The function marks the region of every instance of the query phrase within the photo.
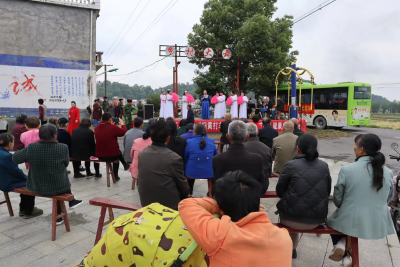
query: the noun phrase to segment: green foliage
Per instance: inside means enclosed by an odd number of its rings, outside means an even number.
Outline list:
[[[207,93],[212,96],[217,92],[223,92],[228,95],[229,91],[230,91],[226,84],[223,81],[223,76],[220,72],[216,71],[214,66],[210,66],[209,70],[205,72],[199,72],[201,71],[197,70],[194,72],[198,75],[193,80],[198,86],[198,87],[195,92],[199,95],[202,95],[204,90],[207,90]]]
[[[225,48],[230,49],[233,54],[230,60],[212,60],[193,58],[190,62],[196,64],[200,70],[209,65],[209,70],[204,75],[197,71],[200,81],[196,77],[194,81],[203,89],[214,90],[215,85],[209,88],[202,88],[207,85],[206,81],[200,85],[201,80],[208,78],[215,79],[219,76],[223,76],[218,80],[225,85],[216,89],[229,90],[237,78],[237,63],[240,59],[240,69],[239,84],[240,90],[247,92],[263,93],[274,88],[275,77],[280,70],[288,66],[296,59],[297,51],[290,52],[292,45],[292,16],[286,16],[272,20],[272,17],[276,10],[275,4],[276,0],[210,0],[204,4],[204,10],[199,24],[193,25],[193,33],[188,34],[188,42],[190,46],[218,48],[220,52]]]
[[[160,96],[157,94],[152,94],[148,96],[146,101],[148,105],[149,104],[153,104],[154,106],[154,110],[155,112],[159,112],[160,110]]]
[[[388,110],[388,106],[387,102],[383,102],[381,106],[382,110],[382,113],[384,113]]]
[[[372,113],[378,113],[379,110],[381,105],[379,101],[374,101],[371,105],[371,109]]]
[[[389,104],[389,109],[391,113],[396,113],[399,109],[399,102],[398,102],[395,100]]]

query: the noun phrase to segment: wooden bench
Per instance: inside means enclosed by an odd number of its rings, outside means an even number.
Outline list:
[[[10,216],[14,216],[13,210],[11,204],[10,199],[8,193],[4,192],[4,194],[5,200],[0,202],[0,205],[5,204],[7,204],[8,209],[9,213]]]
[[[109,224],[110,223],[114,220],[113,208],[118,209],[126,210],[135,211],[142,208],[142,206],[140,205],[125,202],[99,197],[95,197],[89,201],[89,204],[92,205],[101,207],[101,211],[98,226],[96,235],[95,244],[95,246],[100,239],[101,239],[102,231],[104,226]],[[109,216],[109,220],[105,223],[105,218],[106,210],[108,209]]]
[[[35,193],[28,190],[24,187],[13,189],[12,192],[21,194],[26,195],[38,197],[49,198],[53,199],[52,208],[52,240],[54,241],[56,238],[56,223],[57,219],[62,218],[64,219],[65,227],[66,227],[66,231],[70,232],[70,228],[68,216],[65,205],[64,201],[70,201],[74,199],[74,195],[70,194],[65,194],[53,196],[43,196]],[[8,203],[7,203],[9,208],[10,216],[13,216],[13,213],[11,204],[9,201],[9,197],[8,199]],[[57,213],[57,201],[60,201],[61,213],[59,216]],[[6,200],[7,202],[7,197]]]
[[[110,176],[112,177],[113,183],[115,183],[117,182],[114,174],[112,163],[117,163],[120,161],[118,160],[117,160],[109,162],[98,160],[100,159],[94,160],[90,160],[92,159],[86,160],[81,160],[70,158],[70,161],[77,161],[81,162],[81,161],[99,163],[106,163],[106,173],[107,183],[107,187],[110,187]]]
[[[217,151],[219,152],[217,153],[222,153],[221,149],[223,144],[223,143],[219,141],[215,141],[215,143],[218,147]]]
[[[344,234],[333,229],[332,229],[325,225],[321,225],[316,228],[308,230],[302,230],[292,229],[278,223],[274,223],[274,225],[280,228],[284,228],[288,230],[289,233],[300,233],[315,234],[319,235],[323,234],[344,235]],[[358,238],[349,236],[347,238],[347,246],[348,250],[351,249],[351,253],[350,254],[352,258],[352,261],[353,267],[359,267],[359,255]]]
[[[278,198],[277,193],[276,195],[276,191],[268,191],[260,198]]]

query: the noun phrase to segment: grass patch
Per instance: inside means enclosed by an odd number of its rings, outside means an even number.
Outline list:
[[[310,128],[307,128],[307,133],[314,135],[316,138],[321,139],[326,139],[337,138],[348,137],[353,136],[353,134],[343,131],[336,129],[328,129],[322,130]]]
[[[372,119],[371,122],[371,124],[367,125],[361,125],[361,127],[370,128],[374,128],[389,129],[400,130],[400,121],[396,121],[378,120]]]

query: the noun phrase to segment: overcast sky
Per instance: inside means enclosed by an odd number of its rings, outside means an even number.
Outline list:
[[[381,95],[391,100],[400,100],[400,76],[398,66],[400,62],[400,0],[338,0],[294,25],[293,49],[299,51],[297,65],[308,69],[313,73],[316,83],[323,84],[350,81],[372,83],[374,94]],[[173,0],[167,9],[176,3],[143,37],[139,37],[171,0],[102,0],[100,15],[97,21],[97,51],[104,51],[103,63],[114,64],[114,68],[120,68],[117,73],[108,75],[110,80],[129,84],[150,85],[153,89],[171,84],[173,60],[169,58],[140,72],[127,76],[110,76],[128,73],[146,66],[159,59],[159,45],[164,44],[187,45],[187,34],[192,31],[192,26],[199,21],[206,0]],[[327,0],[278,0],[276,18],[288,14],[297,18],[326,1]],[[186,62],[186,58],[181,58],[182,63],[179,67],[179,82],[192,82],[196,66]],[[136,6],[136,10],[112,48],[109,49],[129,18]],[[131,47],[124,57],[120,56]],[[98,80],[105,79],[103,74]]]

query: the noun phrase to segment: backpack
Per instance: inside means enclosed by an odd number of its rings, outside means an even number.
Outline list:
[[[144,266],[161,267],[208,267],[205,258],[206,253],[199,247],[184,225],[179,215],[179,212],[166,207],[158,203],[153,204],[131,213],[123,215],[115,219],[109,226],[107,230],[101,239],[89,253],[84,258],[80,266],[84,267],[105,266],[112,267],[121,266],[140,267]]]

